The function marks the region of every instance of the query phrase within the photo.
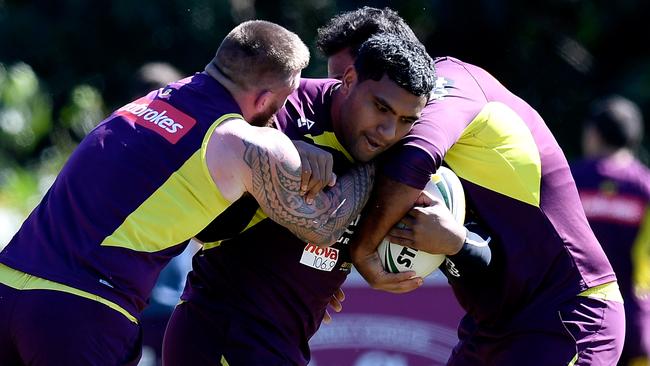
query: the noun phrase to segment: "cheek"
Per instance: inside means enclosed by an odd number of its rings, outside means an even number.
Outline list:
[[[407,135],[410,131],[412,127],[412,124],[407,124],[399,123],[398,125],[397,132],[398,140]]]
[[[358,136],[358,122],[355,117],[354,119],[350,119],[346,121],[345,130],[346,135],[346,139],[347,139],[349,144],[353,144],[357,142]]]
[[[366,110],[360,109],[356,111],[354,120],[352,121],[353,125],[351,128],[355,131],[357,135],[365,131],[372,131],[377,128],[376,124],[377,118],[371,113]]]
[[[359,103],[355,109],[355,114],[357,117],[357,124],[360,130],[369,129],[373,129],[377,127],[379,121],[381,120],[382,116],[373,103]]]

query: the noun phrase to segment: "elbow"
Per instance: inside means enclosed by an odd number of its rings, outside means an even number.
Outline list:
[[[319,247],[324,248],[332,246],[336,241],[332,242],[324,242],[316,243],[310,242],[313,244]]]
[[[328,235],[320,235],[319,233],[311,231],[313,232],[303,233],[305,235],[296,234],[300,239],[304,241],[319,247],[328,247],[336,243],[338,237],[333,237],[332,235],[326,236]]]
[[[336,243],[336,239],[326,238],[319,237],[314,240],[309,241],[310,243],[315,245],[319,247],[329,247]]]

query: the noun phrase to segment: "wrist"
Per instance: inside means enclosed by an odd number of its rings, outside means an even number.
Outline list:
[[[466,227],[466,236],[461,247],[457,253],[447,256],[453,260],[469,260],[481,266],[488,266],[491,261],[492,254],[489,245],[491,238],[488,234],[483,232],[479,233],[470,230]],[[470,224],[474,228],[475,228],[475,224]]]
[[[458,254],[464,247],[466,245],[466,241],[469,234],[469,233],[468,229],[463,226],[461,226],[462,228],[461,232],[455,237],[458,239],[451,248],[451,250],[448,254],[447,252],[446,255],[451,256]]]

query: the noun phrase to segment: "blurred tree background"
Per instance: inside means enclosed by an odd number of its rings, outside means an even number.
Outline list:
[[[274,21],[298,33],[312,49],[312,61],[304,76],[315,77],[326,75],[325,61],[314,48],[315,31],[336,13],[365,5],[394,8],[408,21],[433,56],[452,55],[485,68],[537,109],[547,122],[570,159],[578,157],[582,117],[589,102],[594,98],[610,92],[619,93],[639,103],[650,121],[650,51],[646,19],[650,11],[650,2],[642,0],[549,0],[542,2],[526,2],[511,0],[419,0],[397,1],[283,0],[266,1],[240,0],[43,1],[0,0],[0,247],[6,243],[49,186],[69,154],[81,138],[112,110],[132,99],[134,74],[142,64],[152,61],[169,62],[187,75],[200,71],[211,58],[223,36],[239,22],[252,18]]]

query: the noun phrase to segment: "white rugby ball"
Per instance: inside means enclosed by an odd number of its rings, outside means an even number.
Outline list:
[[[441,263],[445,260],[445,255],[439,254],[432,254],[392,243],[385,238],[377,249],[380,258],[385,270],[392,273],[408,271],[415,271],[417,276],[422,277],[426,277],[439,267]],[[459,179],[454,172],[445,167],[440,167],[435,174],[432,175],[430,180],[424,189],[427,192],[441,199],[450,211],[458,223],[463,224],[465,217],[465,197],[463,189]]]

